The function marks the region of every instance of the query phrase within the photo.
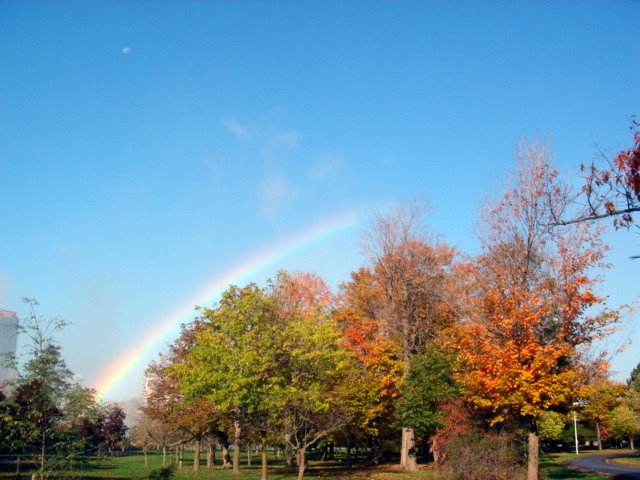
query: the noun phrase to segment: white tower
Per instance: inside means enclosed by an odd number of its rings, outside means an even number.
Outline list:
[[[14,380],[18,374],[14,368],[7,366],[6,362],[9,356],[15,357],[17,345],[18,325],[18,319],[14,311],[0,310],[0,386],[6,381]]]

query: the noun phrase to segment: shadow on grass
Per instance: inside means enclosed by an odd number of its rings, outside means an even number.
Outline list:
[[[562,464],[556,463],[552,460],[542,460],[540,466],[540,470],[542,474],[542,478],[546,480],[604,480],[611,477],[602,476],[595,474],[582,471],[571,468]]]

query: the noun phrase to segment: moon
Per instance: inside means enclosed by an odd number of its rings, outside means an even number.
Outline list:
[[[129,47],[125,47],[122,49],[122,53],[125,55],[129,54],[131,50]]]

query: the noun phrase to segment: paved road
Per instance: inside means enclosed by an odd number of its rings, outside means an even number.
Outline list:
[[[624,454],[611,454],[607,455],[598,455],[579,457],[571,461],[570,464],[575,467],[585,470],[608,475],[617,480],[640,480],[640,468],[629,467],[625,466],[606,463],[606,460],[617,457],[633,456],[633,454],[624,455]]]

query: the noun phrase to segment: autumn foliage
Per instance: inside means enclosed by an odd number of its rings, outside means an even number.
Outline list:
[[[529,479],[537,479],[537,450],[536,421],[547,409],[564,408],[576,399],[581,381],[581,347],[586,346],[607,332],[610,324],[616,320],[615,314],[602,308],[604,299],[596,294],[597,278],[590,276],[593,268],[601,266],[605,249],[597,228],[585,223],[553,229],[553,208],[564,202],[566,189],[558,182],[556,173],[549,167],[546,147],[533,145],[522,150],[514,184],[507,188],[503,197],[485,210],[485,230],[483,238],[483,254],[475,260],[473,269],[474,287],[468,298],[468,317],[460,325],[456,346],[466,368],[458,374],[475,406],[490,414],[492,423],[514,421],[525,422],[530,430],[530,458]]]
[[[306,456],[319,440],[341,438],[350,446],[355,442],[367,443],[368,462],[380,461],[384,444],[401,440],[401,468],[417,469],[418,450],[430,444],[435,457],[465,466],[457,476],[469,479],[475,463],[487,457],[500,460],[483,464],[491,478],[515,478],[523,475],[525,455],[509,445],[524,427],[528,435],[527,479],[538,480],[538,419],[552,411],[556,419],[576,401],[588,398],[591,403],[583,415],[605,435],[620,386],[593,385],[594,369],[587,368],[586,350],[613,330],[619,313],[606,307],[596,271],[605,267],[601,229],[584,219],[600,215],[599,204],[607,215],[623,214],[616,225],[628,225],[640,199],[640,137],[636,131],[634,147],[620,153],[612,162],[616,172],[591,168],[585,193],[595,199],[588,217],[567,221],[561,219],[576,197],[549,164],[547,145],[523,145],[517,156],[517,170],[498,198],[485,204],[479,225],[481,253],[467,257],[423,228],[418,208],[400,207],[386,215],[376,215],[364,243],[367,260],[335,294],[318,274],[280,272],[265,286],[230,287],[215,306],[201,310],[201,319],[186,327],[167,355],[148,367],[152,381],[145,413],[165,425],[175,425],[181,433],[174,442],[197,441],[212,435],[234,438],[234,470],[238,471],[240,446],[259,437],[264,451],[268,439],[284,448],[289,466],[296,451],[300,480],[306,471]],[[626,203],[619,204],[608,195],[615,190]],[[263,480],[268,474],[263,456]],[[496,434],[498,428],[511,434]]]

